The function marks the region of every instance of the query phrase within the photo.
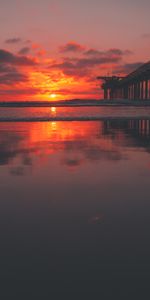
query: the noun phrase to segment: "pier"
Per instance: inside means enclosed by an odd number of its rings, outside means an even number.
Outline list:
[[[116,99],[141,100],[145,100],[150,99],[150,61],[141,66],[137,69],[131,73],[124,77],[120,76],[101,76],[97,77],[98,80],[102,80],[103,82],[101,86],[104,92],[104,99],[110,100],[112,99]]]

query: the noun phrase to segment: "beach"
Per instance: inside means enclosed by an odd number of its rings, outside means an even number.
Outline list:
[[[51,291],[56,290],[58,285],[61,290],[71,292],[76,282],[78,289],[75,293],[84,292],[88,284],[88,291],[98,292],[99,282],[103,282],[103,288],[107,297],[111,297],[111,290],[117,289],[118,281],[122,289],[125,282],[134,287],[139,279],[143,290],[149,269],[149,228],[150,224],[149,213],[150,206],[149,202],[150,194],[149,186],[150,170],[150,127],[149,110],[142,108],[116,108],[81,108],[53,108],[8,108],[0,108],[0,185],[1,189],[0,218],[3,225],[0,229],[1,241],[1,255],[2,259],[1,268],[2,279],[18,281],[21,273],[20,282],[40,283],[41,287],[44,287],[44,282],[51,282]],[[47,121],[46,117],[47,114],[51,115]],[[38,120],[35,118],[42,118],[42,122]],[[88,122],[87,117],[93,118]],[[7,120],[1,120],[7,116]],[[61,122],[59,116],[63,116]],[[106,289],[109,283],[110,289]],[[68,121],[67,116],[72,120]]]

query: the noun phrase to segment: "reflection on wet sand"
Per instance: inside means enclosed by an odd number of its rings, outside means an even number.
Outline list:
[[[104,135],[107,136],[114,138],[112,139],[117,139],[117,142],[127,147],[141,147],[147,151],[148,153],[150,150],[150,121],[148,120],[131,120],[127,121],[127,120],[122,121],[118,121],[112,120],[114,121],[108,121],[104,122]]]
[[[150,145],[150,129],[149,122],[141,120],[120,121],[112,120],[110,121],[73,122],[13,123],[0,123],[0,186],[1,190],[0,213],[1,226],[0,227],[2,265],[1,263],[2,276],[6,278],[20,278],[20,273],[24,281],[36,279],[38,283],[48,279],[51,284],[56,283],[56,288],[60,283],[68,288],[70,277],[75,282],[85,283],[85,287],[90,284],[93,290],[94,282],[101,284],[105,275],[107,290],[109,278],[112,283],[117,282],[117,287],[121,276],[126,283],[128,278],[137,285],[137,278],[134,274],[145,279],[150,269],[150,261],[149,256],[150,250],[149,235],[150,219],[149,215],[150,207],[150,191],[149,187],[150,169],[150,157],[149,153]]]
[[[43,163],[53,155],[59,154],[60,163],[65,165],[71,169],[77,168],[81,164],[89,162],[93,162],[101,160],[110,160],[115,161],[123,159],[127,159],[127,153],[124,152],[123,147],[141,147],[149,152],[150,150],[150,120],[130,120],[118,121],[113,120],[111,121],[81,122],[56,122],[34,123],[1,123],[0,132],[0,165],[5,165],[9,164],[11,174],[21,176],[28,170],[28,172],[41,163]]]

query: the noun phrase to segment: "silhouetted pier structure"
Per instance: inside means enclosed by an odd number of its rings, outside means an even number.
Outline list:
[[[133,72],[128,75],[124,77],[118,76],[100,76],[96,78],[102,80],[103,80],[102,86],[101,86],[104,91],[104,99],[128,99],[143,100],[150,99],[150,61],[141,66]]]

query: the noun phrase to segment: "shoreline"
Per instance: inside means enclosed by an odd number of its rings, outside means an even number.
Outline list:
[[[121,116],[123,117],[115,116],[99,116],[75,117],[34,117],[19,117],[21,118],[13,117],[8,117],[0,118],[0,123],[11,122],[17,123],[22,122],[28,123],[37,122],[76,122],[80,121],[84,122],[97,121],[121,121],[137,120],[150,121],[150,116],[142,116],[138,115],[140,116]]]
[[[133,107],[150,107],[150,99],[146,100],[98,100],[92,99],[86,100],[88,99],[82,100],[78,99],[74,99],[73,100],[69,100],[49,101],[1,101],[0,103],[0,107],[12,107],[16,108],[23,107],[82,107],[91,106],[95,107],[99,106],[114,107],[118,106]]]

